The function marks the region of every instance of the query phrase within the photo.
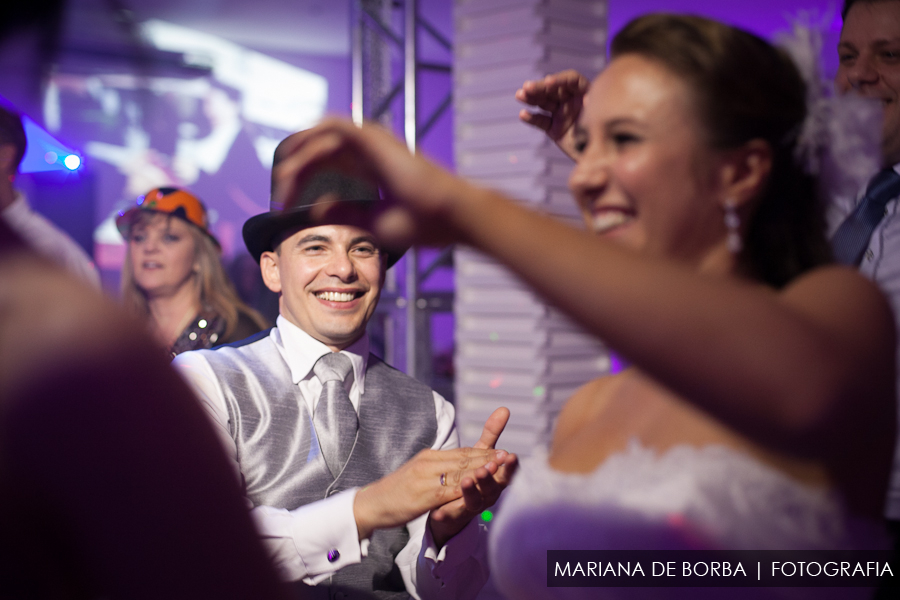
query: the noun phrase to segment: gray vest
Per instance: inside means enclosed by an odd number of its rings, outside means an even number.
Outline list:
[[[291,510],[350,488],[364,486],[394,471],[421,450],[432,447],[436,439],[437,425],[432,391],[427,386],[390,367],[373,355],[368,358],[364,392],[359,401],[359,432],[349,459],[339,476],[333,480],[320,452],[312,419],[297,386],[292,383],[290,370],[269,335],[245,345],[221,347],[213,351],[203,351],[221,385],[229,415],[230,431],[235,443],[246,495],[255,506],[264,505]],[[360,563],[343,568],[332,577],[331,587],[338,597],[385,598],[408,598],[401,576],[393,560],[408,541],[409,535],[405,527],[377,530],[372,536],[367,555]]]

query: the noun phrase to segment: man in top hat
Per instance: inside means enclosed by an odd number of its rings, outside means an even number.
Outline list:
[[[489,418],[477,448],[459,449],[453,407],[427,386],[390,367],[370,353],[366,325],[375,310],[387,268],[399,259],[403,252],[385,252],[367,226],[378,199],[377,188],[336,173],[321,173],[302,188],[296,206],[285,212],[274,208],[247,221],[242,231],[248,250],[259,262],[266,285],[280,296],[280,314],[274,328],[231,346],[185,353],[174,360],[212,415],[230,456],[236,461],[259,528],[285,578],[316,586],[310,590],[338,598],[474,598],[486,579],[484,531],[472,518],[495,501],[515,470],[516,456],[492,449],[509,416],[503,408]],[[337,201],[342,222],[312,220],[311,207],[323,201]],[[275,152],[275,164],[281,160],[286,139]]]

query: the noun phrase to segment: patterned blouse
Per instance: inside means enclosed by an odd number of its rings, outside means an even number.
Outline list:
[[[226,323],[224,318],[210,311],[200,313],[194,321],[186,327],[169,349],[172,357],[187,351],[211,348],[215,346],[236,342],[260,331],[256,323],[243,311],[239,311],[239,317],[238,322],[230,336],[225,337]]]

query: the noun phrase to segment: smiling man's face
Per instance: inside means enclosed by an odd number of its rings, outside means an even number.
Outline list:
[[[885,110],[882,148],[885,165],[900,163],[900,0],[888,0],[868,1],[862,0],[851,7],[844,22],[838,47],[839,65],[835,80],[836,88],[842,92],[853,90],[863,96],[881,100]]]
[[[345,348],[361,337],[377,305],[386,269],[386,259],[372,233],[360,228],[342,225],[322,225],[297,231],[282,241],[275,252],[264,252],[260,261],[264,281],[271,290],[280,294],[280,312],[283,317],[335,351]]]

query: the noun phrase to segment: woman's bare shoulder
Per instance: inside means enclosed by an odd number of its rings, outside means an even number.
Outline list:
[[[558,445],[559,441],[568,439],[603,409],[606,403],[604,399],[608,397],[610,389],[616,384],[617,376],[609,375],[591,381],[581,387],[567,400],[560,413],[554,432],[554,446]]]
[[[894,330],[894,317],[889,300],[875,283],[865,277],[856,270],[845,266],[831,265],[812,270],[796,279],[781,292],[781,299],[789,306],[824,325],[843,337],[850,343],[856,343],[877,349],[893,347],[895,343]]]
[[[787,299],[817,299],[822,303],[829,303],[839,301],[848,301],[869,302],[881,306],[889,311],[890,307],[884,295],[875,283],[861,274],[858,270],[847,266],[839,265],[828,265],[813,269],[796,278],[782,290],[782,296]]]

